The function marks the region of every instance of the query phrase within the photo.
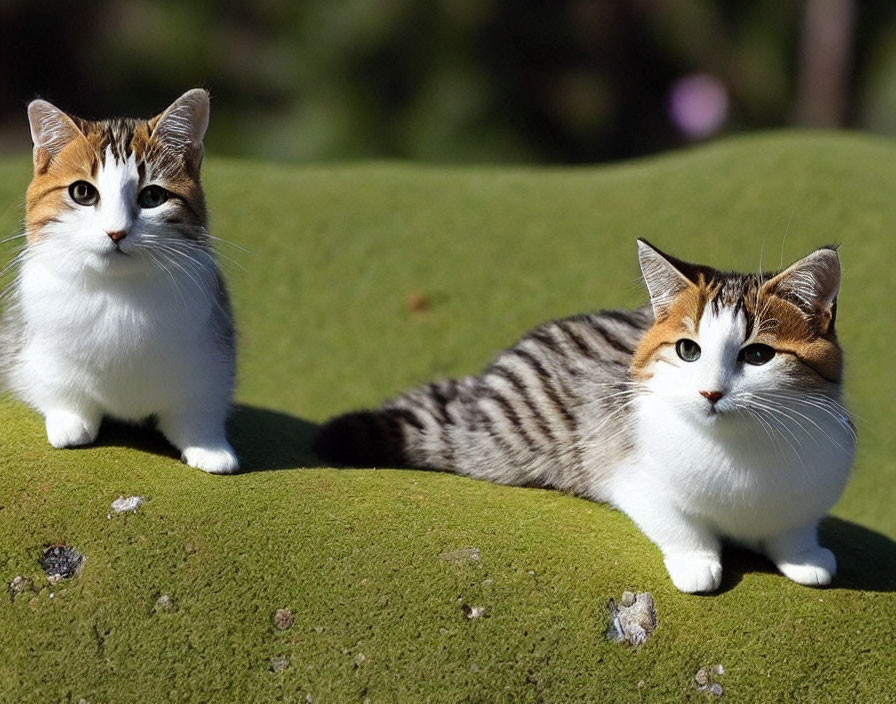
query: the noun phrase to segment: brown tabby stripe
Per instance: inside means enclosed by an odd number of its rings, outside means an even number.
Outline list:
[[[603,339],[603,341],[610,345],[612,348],[626,356],[631,356],[635,349],[624,344],[615,336],[611,333],[596,319],[587,318],[592,327]]]
[[[390,411],[392,416],[405,422],[420,431],[424,431],[425,427],[423,423],[414,412],[403,408],[394,408]]]
[[[552,328],[560,330],[582,355],[590,358],[592,355],[592,349],[572,326],[574,325],[573,318],[561,321],[557,321]]]
[[[517,348],[511,352],[522,364],[527,365],[531,368],[541,384],[540,391],[550,403],[555,413],[559,416],[570,431],[574,431],[576,427],[575,419],[566,407],[566,404],[553,386],[552,379],[540,361],[525,350]],[[570,394],[566,393],[567,399]]]
[[[484,429],[493,445],[497,446],[500,451],[509,457],[517,457],[520,451],[518,447],[514,447],[505,437],[505,435],[497,430],[493,420],[482,406],[480,402],[476,402],[475,407],[475,420],[477,427]]]
[[[509,423],[514,432],[525,444],[530,451],[534,453],[538,451],[539,444],[530,434],[526,429],[521,418],[516,409],[510,401],[494,388],[485,384],[483,400],[490,400],[497,404],[504,413],[504,417]]]
[[[555,443],[556,439],[547,423],[529,389],[520,377],[512,371],[500,366],[494,366],[487,372],[486,379],[492,375],[500,377],[507,381],[517,394],[523,407],[527,409],[545,440]]]

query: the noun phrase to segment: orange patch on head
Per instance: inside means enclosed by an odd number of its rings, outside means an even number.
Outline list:
[[[651,362],[659,351],[666,346],[673,345],[683,337],[695,337],[706,305],[712,293],[701,276],[700,283],[687,287],[672,301],[665,307],[653,326],[644,335],[636,348],[631,368],[634,376],[641,379],[649,378],[650,374],[648,368]]]
[[[66,208],[67,190],[72,183],[79,180],[93,181],[93,170],[97,156],[86,139],[80,135],[63,147],[55,156],[51,156],[47,149],[40,148],[36,150],[34,175],[26,191],[26,214],[25,218],[28,242],[39,241],[42,228],[54,219]]]
[[[826,324],[823,330],[819,324],[822,320],[814,320],[792,303],[772,294],[762,298],[760,310],[761,317],[757,324],[758,330],[756,341],[773,347],[776,351],[792,355],[819,377],[818,381],[839,382],[842,376],[842,352],[834,334]]]

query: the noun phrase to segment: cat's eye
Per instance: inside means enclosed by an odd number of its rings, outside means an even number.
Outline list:
[[[700,358],[701,352],[700,346],[694,341],[689,339],[684,338],[677,341],[675,346],[676,352],[681,359],[687,362],[695,362]]]
[[[85,206],[91,206],[96,204],[99,199],[99,194],[96,188],[91,184],[85,181],[81,180],[73,183],[69,186],[68,190],[71,197],[78,205]]]
[[[756,343],[747,346],[740,351],[739,357],[742,361],[755,366],[759,366],[765,364],[775,356],[775,349],[765,344]]]
[[[151,185],[144,188],[139,192],[137,200],[140,207],[146,209],[154,208],[159,206],[166,202],[169,198],[169,193],[163,188],[157,185]]]

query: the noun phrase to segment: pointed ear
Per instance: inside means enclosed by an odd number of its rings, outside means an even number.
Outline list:
[[[825,247],[817,250],[792,265],[765,283],[762,288],[764,293],[773,293],[791,302],[809,315],[819,316],[823,333],[828,331],[834,322],[836,310],[836,299],[839,292],[841,277],[841,267],[838,253],[834,247]]]
[[[69,142],[83,135],[74,121],[66,114],[45,100],[37,99],[30,103],[27,110],[31,134],[34,147],[33,151],[35,166],[47,161],[46,156],[55,157]]]
[[[643,278],[647,287],[655,316],[659,317],[663,309],[667,306],[684,290],[694,284],[687,274],[683,271],[688,265],[664,253],[642,238],[637,239],[640,266]]]
[[[153,139],[183,150],[199,149],[201,154],[202,142],[208,126],[210,109],[209,104],[209,95],[206,90],[197,88],[188,91],[181,96],[164,111],[150,121]]]

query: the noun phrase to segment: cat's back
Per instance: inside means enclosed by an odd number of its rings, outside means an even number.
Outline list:
[[[613,395],[630,382],[630,368],[637,345],[647,330],[653,325],[654,319],[650,305],[633,310],[608,310],[555,319],[537,326],[499,356],[485,371],[483,379],[507,369],[514,370],[540,393],[549,393],[552,387],[546,382],[553,382],[562,397],[558,402],[571,412],[582,405],[600,399],[612,407],[619,396]]]
[[[453,447],[450,458],[459,471],[505,483],[520,483],[554,487],[580,494],[589,494],[604,481],[597,474],[608,473],[632,451],[630,408],[636,391],[629,368],[639,340],[654,322],[649,306],[630,311],[616,310],[584,314],[553,320],[538,326],[501,354],[477,377],[465,379],[465,393],[445,405],[442,437]],[[437,398],[432,386],[417,392]],[[410,406],[419,410],[424,404],[415,398]],[[401,396],[397,404],[407,409]]]
[[[500,355],[499,360],[509,354],[528,360],[540,360],[569,371],[580,365],[605,367],[609,370],[629,367],[636,347],[641,338],[654,322],[653,313],[648,305],[634,310],[609,310],[575,315],[542,323],[523,336],[520,341]]]

